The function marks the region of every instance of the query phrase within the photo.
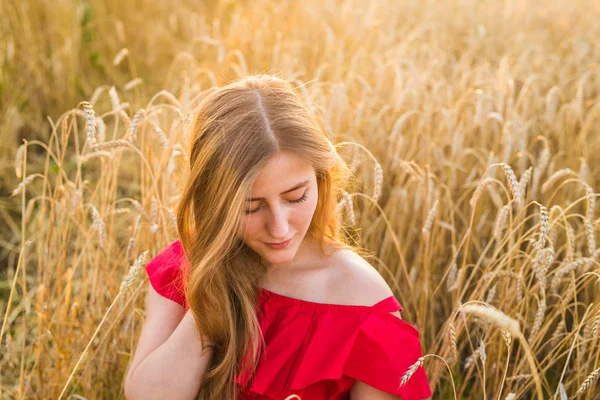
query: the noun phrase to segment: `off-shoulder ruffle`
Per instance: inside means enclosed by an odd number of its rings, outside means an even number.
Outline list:
[[[282,399],[289,395],[302,393],[316,382],[330,380],[338,381],[346,378],[361,381],[380,390],[400,396],[404,400],[415,400],[431,397],[431,392],[424,369],[419,367],[405,386],[400,386],[401,377],[422,355],[418,330],[389,312],[403,309],[395,298],[391,297],[373,306],[352,306],[306,302],[262,290],[259,304],[264,312],[260,315],[266,347],[253,377],[247,373],[238,375],[237,383],[245,387],[243,391],[257,398]]]

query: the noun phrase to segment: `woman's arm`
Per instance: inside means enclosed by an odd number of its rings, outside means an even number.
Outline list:
[[[185,309],[179,305],[161,296],[151,286],[148,292],[146,308],[146,317],[136,352],[125,381],[125,395],[128,400],[147,399],[196,399],[201,380],[210,362],[212,350],[207,343],[202,343],[195,325],[194,319],[190,311],[186,312],[182,319],[181,315]]]
[[[388,393],[384,392],[373,387],[361,381],[356,380],[354,383],[350,391],[350,400],[400,400],[402,397]]]

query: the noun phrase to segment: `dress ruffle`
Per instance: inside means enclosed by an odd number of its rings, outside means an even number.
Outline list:
[[[401,377],[422,355],[418,329],[389,313],[403,309],[393,296],[373,306],[355,306],[313,303],[282,296],[262,289],[259,305],[263,311],[261,321],[266,347],[252,379],[246,374],[239,374],[237,381],[252,398],[282,399],[291,394],[306,394],[312,385],[321,381],[345,381],[350,384],[357,379],[380,390],[400,396],[404,400],[415,400],[431,397],[431,392],[424,369],[419,367],[405,386],[400,386]]]
[[[425,371],[423,367],[418,367],[405,386],[400,386],[401,377],[422,355],[418,332],[414,327],[392,315],[387,313],[373,315],[361,325],[355,338],[352,350],[345,361],[343,369],[344,374],[383,391],[401,396],[403,400],[416,400],[430,397],[431,393]]]
[[[182,271],[182,262],[185,262],[184,251],[180,240],[176,240],[163,249],[146,264],[146,270],[151,284],[156,292],[169,299],[174,301],[187,309],[188,305],[185,295]]]

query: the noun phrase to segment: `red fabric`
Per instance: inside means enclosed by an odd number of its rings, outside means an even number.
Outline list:
[[[240,387],[240,400],[283,400],[291,394],[299,395],[302,400],[336,400],[349,399],[349,391],[356,379],[380,390],[397,395],[403,400],[418,400],[428,398],[432,395],[424,368],[419,366],[406,385],[400,387],[400,378],[422,355],[418,329],[389,313],[403,309],[395,297],[391,296],[372,306],[341,305],[310,302],[282,295],[260,288],[257,312],[266,347],[262,351],[254,376],[250,379],[247,374],[239,374],[236,380]],[[164,249],[147,264],[146,268],[151,284],[158,293],[188,308],[181,277],[181,266],[186,264],[181,242],[176,240]]]
[[[181,242],[177,240],[169,245],[149,261],[146,265],[146,270],[151,284],[156,291],[163,296],[174,301],[188,309],[188,305],[185,296],[181,267],[183,263],[187,263]]]

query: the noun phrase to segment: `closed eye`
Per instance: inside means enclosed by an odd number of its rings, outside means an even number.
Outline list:
[[[291,200],[290,203],[299,203],[304,202],[307,198],[307,194],[308,190],[304,192],[304,193],[301,197],[295,200]],[[263,208],[263,207],[262,203],[259,207],[253,210],[245,210],[245,213],[246,215],[253,214],[259,211]]]

